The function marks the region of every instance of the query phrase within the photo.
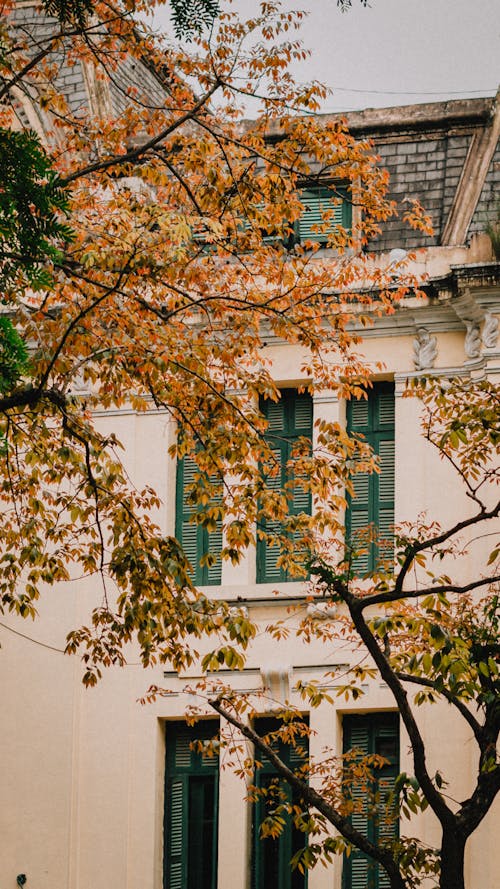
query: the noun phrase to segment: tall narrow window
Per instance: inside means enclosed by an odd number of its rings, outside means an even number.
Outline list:
[[[387,760],[387,764],[378,769],[374,769],[374,778],[368,794],[365,783],[361,777],[357,786],[354,781],[351,785],[352,800],[357,803],[356,810],[351,817],[353,826],[375,844],[385,840],[397,838],[399,825],[386,801],[394,786],[395,779],[399,773],[399,726],[398,715],[394,713],[381,713],[372,715],[354,716],[346,716],[343,723],[344,753],[358,749],[362,755],[377,754]],[[360,851],[352,851],[350,856],[344,856],[343,873],[343,889],[387,889],[390,885],[386,872],[380,865]]]
[[[164,874],[164,889],[217,889],[217,828],[219,759],[208,746],[218,730],[218,721],[206,721],[191,728],[183,724],[167,724],[166,745]],[[193,746],[193,742],[200,742],[201,750]]]
[[[354,497],[349,499],[346,517],[346,533],[347,541],[354,551],[362,550],[353,560],[353,569],[360,576],[374,570],[380,559],[389,559],[393,551],[394,493],[395,483],[395,413],[394,386],[389,383],[378,383],[369,390],[367,399],[352,399],[347,406],[347,429],[349,433],[360,434],[380,459],[380,473],[358,473],[353,475]],[[374,540],[368,541],[367,532],[371,525],[375,532]]]
[[[306,835],[294,826],[292,817],[284,812],[281,816],[285,821],[282,833],[276,838],[261,836],[260,827],[265,818],[269,816],[281,801],[300,805],[300,801],[292,792],[288,784],[280,778],[273,765],[257,751],[256,756],[262,766],[255,771],[255,781],[256,787],[265,791],[254,806],[252,889],[305,889],[308,877],[296,868],[292,870],[290,863],[292,858],[306,843]],[[293,747],[280,741],[275,741],[272,746],[276,753],[290,769],[297,769],[307,761],[307,738],[300,738],[297,747]],[[274,718],[263,719],[256,721],[256,731],[262,736],[276,730],[280,723]]]
[[[279,402],[262,401],[261,408],[268,422],[266,437],[271,447],[278,469],[277,473],[269,476],[267,483],[269,490],[284,491],[286,483],[291,481],[289,473],[289,462],[292,458],[294,446],[301,436],[312,440],[312,397],[307,393],[299,393],[294,389],[283,389]],[[278,545],[273,545],[266,539],[257,541],[257,582],[271,582],[286,581],[290,579],[288,573],[278,564],[280,549]],[[289,505],[289,515],[311,514],[311,494],[298,483],[293,489]],[[279,521],[264,518],[261,527],[269,535],[281,533],[282,526]]]
[[[194,459],[188,455],[178,461],[176,485],[176,535],[183,547],[185,554],[192,566],[194,583],[204,585],[218,585],[221,581],[222,522],[216,518],[208,524],[196,521],[194,516],[201,511],[193,491],[193,484],[203,475]],[[207,511],[221,500],[222,490],[219,496],[215,497],[203,508]],[[215,480],[210,477],[210,483]]]

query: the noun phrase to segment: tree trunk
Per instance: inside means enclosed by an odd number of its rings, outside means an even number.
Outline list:
[[[440,889],[465,889],[464,872],[464,862],[466,838],[459,833],[456,828],[451,827],[443,831],[441,851],[441,873],[439,885]]]
[[[408,889],[408,884],[401,876],[402,875],[393,874],[389,876],[390,885],[391,889]]]

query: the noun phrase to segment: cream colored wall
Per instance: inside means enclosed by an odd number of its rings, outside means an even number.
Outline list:
[[[2,730],[1,734],[0,881],[1,889],[15,889],[17,873],[28,874],[27,889],[162,889],[162,839],[165,730],[169,720],[179,719],[192,699],[182,690],[197,674],[167,680],[175,693],[143,708],[137,701],[151,683],[164,683],[162,667],[143,672],[132,647],[127,654],[128,666],[107,671],[97,689],[86,690],[81,686],[81,663],[61,654],[67,630],[86,620],[100,593],[97,585],[75,580],[41,598],[39,621],[30,624],[6,616],[2,622],[44,644],[40,645],[1,628]],[[447,524],[468,508],[467,499],[457,489],[451,471],[419,434],[418,404],[400,395],[404,379],[413,372],[413,334],[405,325],[396,337],[382,331],[369,333],[362,348],[370,361],[385,360],[387,376],[397,375],[396,420],[396,520],[412,519],[422,509]],[[101,417],[98,421],[125,443],[125,463],[136,484],[154,484],[163,501],[156,520],[168,534],[174,531],[175,463],[165,455],[176,434],[167,414],[122,412]],[[219,889],[248,889],[251,819],[243,782],[228,769],[220,772]],[[447,706],[428,707],[417,712],[429,747],[430,769],[439,768],[450,781],[450,795],[459,800],[467,793],[475,766],[474,745]],[[261,666],[292,666],[294,678],[319,677],[324,666],[352,661],[356,653],[317,643],[308,646],[292,634],[279,645],[261,634],[250,648],[247,672],[231,677],[240,688],[261,686]],[[252,615],[262,627],[282,616],[293,629],[304,610],[289,614],[278,602],[261,602],[278,586],[283,595],[301,597],[302,584],[256,585],[253,552],[236,568],[224,566],[222,595],[232,598],[240,595],[249,600]],[[341,751],[341,716],[347,711],[393,709],[390,693],[379,681],[369,681],[362,702],[347,704],[342,698],[311,713],[311,756],[319,756],[325,743]],[[500,870],[500,849],[493,836],[498,825],[498,806],[470,843],[467,861],[469,889],[495,889],[495,876]],[[445,369],[464,365],[464,331],[457,324],[451,330],[435,329],[439,347],[437,367]],[[281,382],[298,383],[299,351],[274,343],[267,349],[274,362],[274,375]],[[340,889],[340,861],[326,869],[319,867],[309,877],[309,889]],[[315,399],[315,415],[335,419],[343,417],[343,406],[326,392]],[[438,833],[433,816],[427,813],[416,819],[410,829],[428,843],[437,843]],[[401,747],[401,768],[412,772],[408,746],[403,737]],[[470,578],[474,575],[474,559],[467,566]]]

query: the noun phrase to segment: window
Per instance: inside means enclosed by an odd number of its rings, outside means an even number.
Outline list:
[[[377,754],[387,759],[387,764],[378,769],[374,769],[374,778],[370,796],[377,794],[379,798],[379,807],[377,812],[369,812],[365,789],[352,784],[352,800],[364,798],[364,802],[358,811],[351,816],[353,826],[374,843],[384,840],[389,840],[399,837],[398,820],[387,816],[387,796],[393,789],[395,779],[399,773],[399,730],[398,713],[382,713],[381,714],[358,716],[345,716],[344,721],[344,753],[354,749],[360,750],[363,755]],[[386,889],[390,884],[385,870],[362,852],[353,850],[349,856],[344,856],[343,873],[343,889]]]
[[[219,757],[190,747],[193,741],[208,742],[217,734],[219,726],[217,721],[207,721],[190,728],[185,724],[167,724],[166,735],[166,748],[164,878],[164,889],[217,889],[217,830]]]
[[[353,559],[353,568],[356,574],[363,575],[375,569],[380,559],[392,557],[392,527],[394,520],[395,446],[394,436],[395,406],[393,384],[381,382],[368,391],[368,398],[349,401],[347,407],[347,432],[362,435],[380,459],[380,473],[360,473],[353,475],[354,497],[349,499],[346,517],[346,540],[354,548],[363,550]],[[366,532],[369,525],[374,527],[378,540],[367,541]]]
[[[308,393],[299,393],[294,389],[286,389],[281,392],[280,401],[276,403],[268,400],[262,400],[261,409],[268,422],[266,437],[279,468],[278,473],[269,477],[267,483],[270,490],[283,491],[285,485],[290,479],[287,465],[292,456],[293,446],[300,437],[312,439],[312,399]],[[277,564],[280,554],[279,545],[272,545],[266,540],[257,540],[257,582],[271,582],[286,581],[290,579],[286,571]],[[289,506],[289,515],[311,514],[311,494],[298,484],[293,490]],[[262,529],[268,534],[279,534],[282,526],[280,522],[266,518],[262,523]]]
[[[222,521],[216,518],[208,525],[198,521],[193,517],[201,511],[192,492],[192,485],[204,477],[192,456],[185,456],[177,463],[176,494],[176,535],[183,547],[185,554],[193,568],[192,577],[194,583],[204,585],[218,585],[221,581]],[[222,492],[205,507],[205,511],[221,500]],[[206,558],[210,555],[214,563]],[[209,481],[213,483],[215,479],[210,477]]]
[[[255,772],[255,784],[257,788],[266,790],[269,795],[260,797],[254,807],[252,889],[304,889],[307,885],[307,876],[290,867],[291,858],[306,844],[306,835],[295,826],[290,815],[284,813],[285,824],[282,832],[278,838],[262,837],[260,833],[260,825],[279,802],[300,803],[286,782],[279,779],[277,773],[271,763],[256,750],[256,757],[262,765]],[[290,768],[296,770],[307,761],[308,738],[297,738],[298,747],[293,747],[278,740],[273,743],[273,748],[285,764]],[[276,730],[279,726],[278,720],[270,718],[256,721],[256,731],[262,736]]]
[[[299,196],[303,209],[299,219],[293,223],[289,223],[283,220],[281,224],[276,226],[265,226],[262,231],[264,243],[280,243],[289,249],[298,244],[302,244],[308,241],[326,247],[329,238],[340,225],[349,234],[352,228],[352,203],[348,198],[348,190],[346,186],[311,183],[303,186],[299,189]],[[325,220],[324,215],[325,211],[332,211],[329,219]],[[248,223],[242,222],[242,231],[248,230]],[[262,204],[259,209],[264,209]]]
[[[295,243],[302,243],[309,241],[324,245],[336,227],[341,226],[347,231],[351,230],[352,218],[352,205],[347,199],[347,191],[345,187],[330,188],[325,185],[311,184],[300,191],[300,199],[304,209],[302,214],[295,227],[294,238]],[[329,220],[325,231],[319,231],[315,228],[325,224],[322,213],[331,208],[333,209],[333,213]]]

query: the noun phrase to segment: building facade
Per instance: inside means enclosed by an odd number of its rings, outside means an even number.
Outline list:
[[[287,829],[279,843],[259,839],[255,807],[246,800],[246,784],[230,765],[228,751],[218,757],[205,752],[202,744],[219,730],[212,710],[200,701],[202,720],[191,728],[183,719],[201,672],[197,667],[179,676],[157,667],[144,672],[132,647],[125,668],[110,668],[94,690],[82,687],[80,662],[63,654],[65,634],[80,623],[97,596],[90,583],[76,580],[69,587],[52,589],[40,604],[38,621],[32,626],[5,616],[2,623],[2,787],[0,883],[10,889],[24,873],[28,889],[105,889],[268,889],[364,889],[389,885],[360,855],[312,870],[306,878],[288,866],[299,840]],[[389,170],[394,198],[417,197],[433,217],[434,235],[408,234],[398,220],[390,221],[371,248],[383,264],[407,251],[417,251],[412,268],[425,278],[425,299],[406,301],[393,316],[380,318],[363,334],[362,349],[368,363],[384,362],[384,371],[376,373],[368,402],[345,404],[326,391],[312,398],[300,392],[300,349],[271,339],[267,345],[274,376],[284,395],[269,422],[285,451],[299,434],[313,437],[316,419],[336,420],[365,435],[381,458],[382,475],[361,480],[346,519],[351,534],[370,521],[389,534],[392,524],[412,520],[422,511],[447,526],[467,505],[466,497],[421,435],[416,400],[401,397],[408,379],[420,374],[500,377],[500,266],[485,228],[496,217],[500,174],[500,109],[492,98],[354,112],[348,120],[352,133],[374,139],[383,166]],[[211,596],[247,610],[260,629],[242,671],[225,671],[224,678],[238,690],[268,690],[271,701],[300,703],[293,689],[297,681],[316,680],[359,656],[355,650],[317,641],[308,645],[292,632],[308,609],[304,584],[288,577],[277,565],[274,549],[261,542],[236,567],[227,562],[197,568],[196,582]],[[125,444],[126,464],[135,483],[152,483],[162,500],[161,522],[167,534],[177,534],[194,564],[208,547],[216,553],[222,540],[192,523],[185,494],[191,475],[188,460],[177,466],[167,452],[177,433],[163,411],[104,413],[99,421]],[[326,745],[337,755],[355,745],[386,756],[387,764],[381,782],[400,770],[412,773],[411,752],[388,689],[378,680],[368,680],[361,700],[324,704],[307,714],[312,732],[304,757],[320,758]],[[470,740],[446,705],[427,705],[418,714],[428,746],[431,772],[445,761],[452,797],[463,799],[476,765]],[[500,868],[500,854],[496,840],[500,813],[495,807],[467,846],[466,876],[470,889],[494,889]],[[76,102],[119,102],[119,95],[96,86],[82,69],[68,85]],[[427,812],[414,817],[409,830],[430,846],[438,843],[438,825]],[[144,706],[138,703],[150,684],[168,687],[170,694]],[[291,633],[277,644],[264,633],[266,625],[282,620]],[[372,544],[358,570],[369,570],[380,553]],[[266,762],[255,779],[263,785],[274,778],[271,765]],[[305,492],[294,506],[298,512],[312,509]],[[335,613],[325,608],[317,620],[335,621]],[[262,730],[274,707],[262,712]],[[474,561],[466,568],[474,578]]]

